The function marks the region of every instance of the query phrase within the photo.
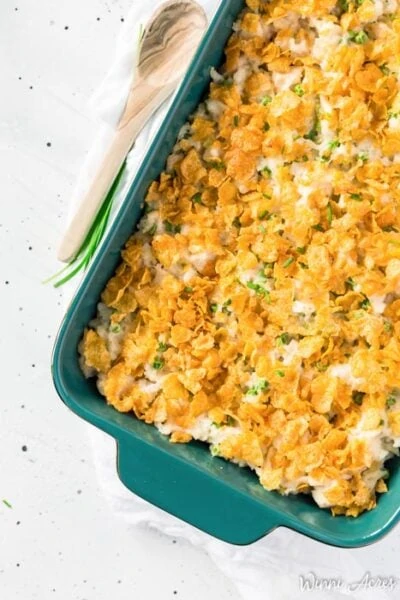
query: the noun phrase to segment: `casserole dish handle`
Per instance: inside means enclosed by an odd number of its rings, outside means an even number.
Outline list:
[[[198,467],[188,470],[184,460],[179,459],[171,461],[171,456],[149,444],[143,443],[139,440],[124,439],[117,441],[117,468],[120,479],[125,486],[140,497],[194,526],[228,543],[243,545],[254,542],[280,525],[278,516],[273,509],[255,502],[246,495],[235,490],[217,478],[211,478]],[[212,461],[220,460],[209,455]]]

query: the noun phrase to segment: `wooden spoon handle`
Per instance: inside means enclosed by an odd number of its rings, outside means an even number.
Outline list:
[[[106,154],[90,187],[80,203],[78,209],[69,225],[60,245],[58,255],[60,261],[67,262],[76,256],[105,198],[118,174],[125,159],[137,136],[151,115],[172,92],[177,82],[157,89],[140,81],[131,88],[126,107],[111,145]]]

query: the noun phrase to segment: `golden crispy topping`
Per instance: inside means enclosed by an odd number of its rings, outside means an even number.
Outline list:
[[[400,14],[397,0],[337,0],[249,0],[226,47],[226,62],[219,73],[214,68],[208,96],[182,130],[164,173],[149,187],[142,221],[122,252],[122,262],[103,293],[98,317],[85,333],[81,347],[85,372],[101,374],[98,387],[117,411],[133,411],[137,417],[155,425],[177,444],[197,439],[209,442],[213,454],[254,468],[264,488],[282,493],[311,493],[320,507],[330,507],[333,513],[355,516],[376,506],[375,494],[387,491],[384,463],[400,445],[400,189]]]

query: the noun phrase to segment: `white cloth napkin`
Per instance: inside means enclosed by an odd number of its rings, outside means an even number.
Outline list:
[[[97,474],[105,494],[115,513],[132,525],[144,525],[153,527],[175,538],[184,538],[197,546],[203,547],[221,570],[232,580],[243,600],[295,600],[305,595],[300,586],[300,577],[310,577],[312,573],[321,578],[340,578],[344,582],[342,588],[313,592],[317,600],[348,598],[387,600],[395,597],[396,590],[392,592],[381,591],[375,587],[369,591],[362,588],[350,590],[349,584],[358,582],[369,570],[374,576],[374,553],[366,550],[345,550],[330,547],[311,540],[284,528],[278,529],[265,538],[247,547],[237,547],[221,542],[151,505],[128,491],[121,483],[116,472],[116,453],[115,442],[102,432],[91,427],[89,433],[92,442]],[[91,179],[102,156],[123,108],[131,78],[135,55],[138,45],[140,24],[145,22],[160,0],[147,0],[146,3],[133,2],[131,11],[122,28],[117,45],[115,60],[107,76],[91,101],[91,110],[99,119],[99,134],[83,167],[71,203],[71,215]],[[126,171],[117,193],[113,214],[118,210],[143,156],[149,141],[158,129],[168,106],[161,107],[142,132],[128,158]],[[202,0],[201,2],[210,18],[219,3],[218,0]]]

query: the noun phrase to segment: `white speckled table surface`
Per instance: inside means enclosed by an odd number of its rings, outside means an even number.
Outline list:
[[[55,334],[64,309],[62,294],[40,282],[56,270],[55,251],[64,226],[69,197],[81,163],[96,132],[96,123],[89,118],[86,102],[101,80],[112,58],[115,40],[125,14],[132,0],[71,0],[65,2],[22,0],[2,0],[0,4],[0,72],[2,76],[0,99],[0,169],[2,182],[0,205],[0,297],[3,319],[0,342],[1,388],[0,428],[0,600],[96,600],[137,598],[141,600],[179,598],[186,600],[238,600],[239,596],[232,585],[201,550],[146,529],[130,528],[112,513],[102,496],[96,478],[86,425],[66,409],[56,396],[50,376],[50,357]],[[384,541],[357,552],[376,573],[399,575],[398,567],[400,532],[396,529]]]

